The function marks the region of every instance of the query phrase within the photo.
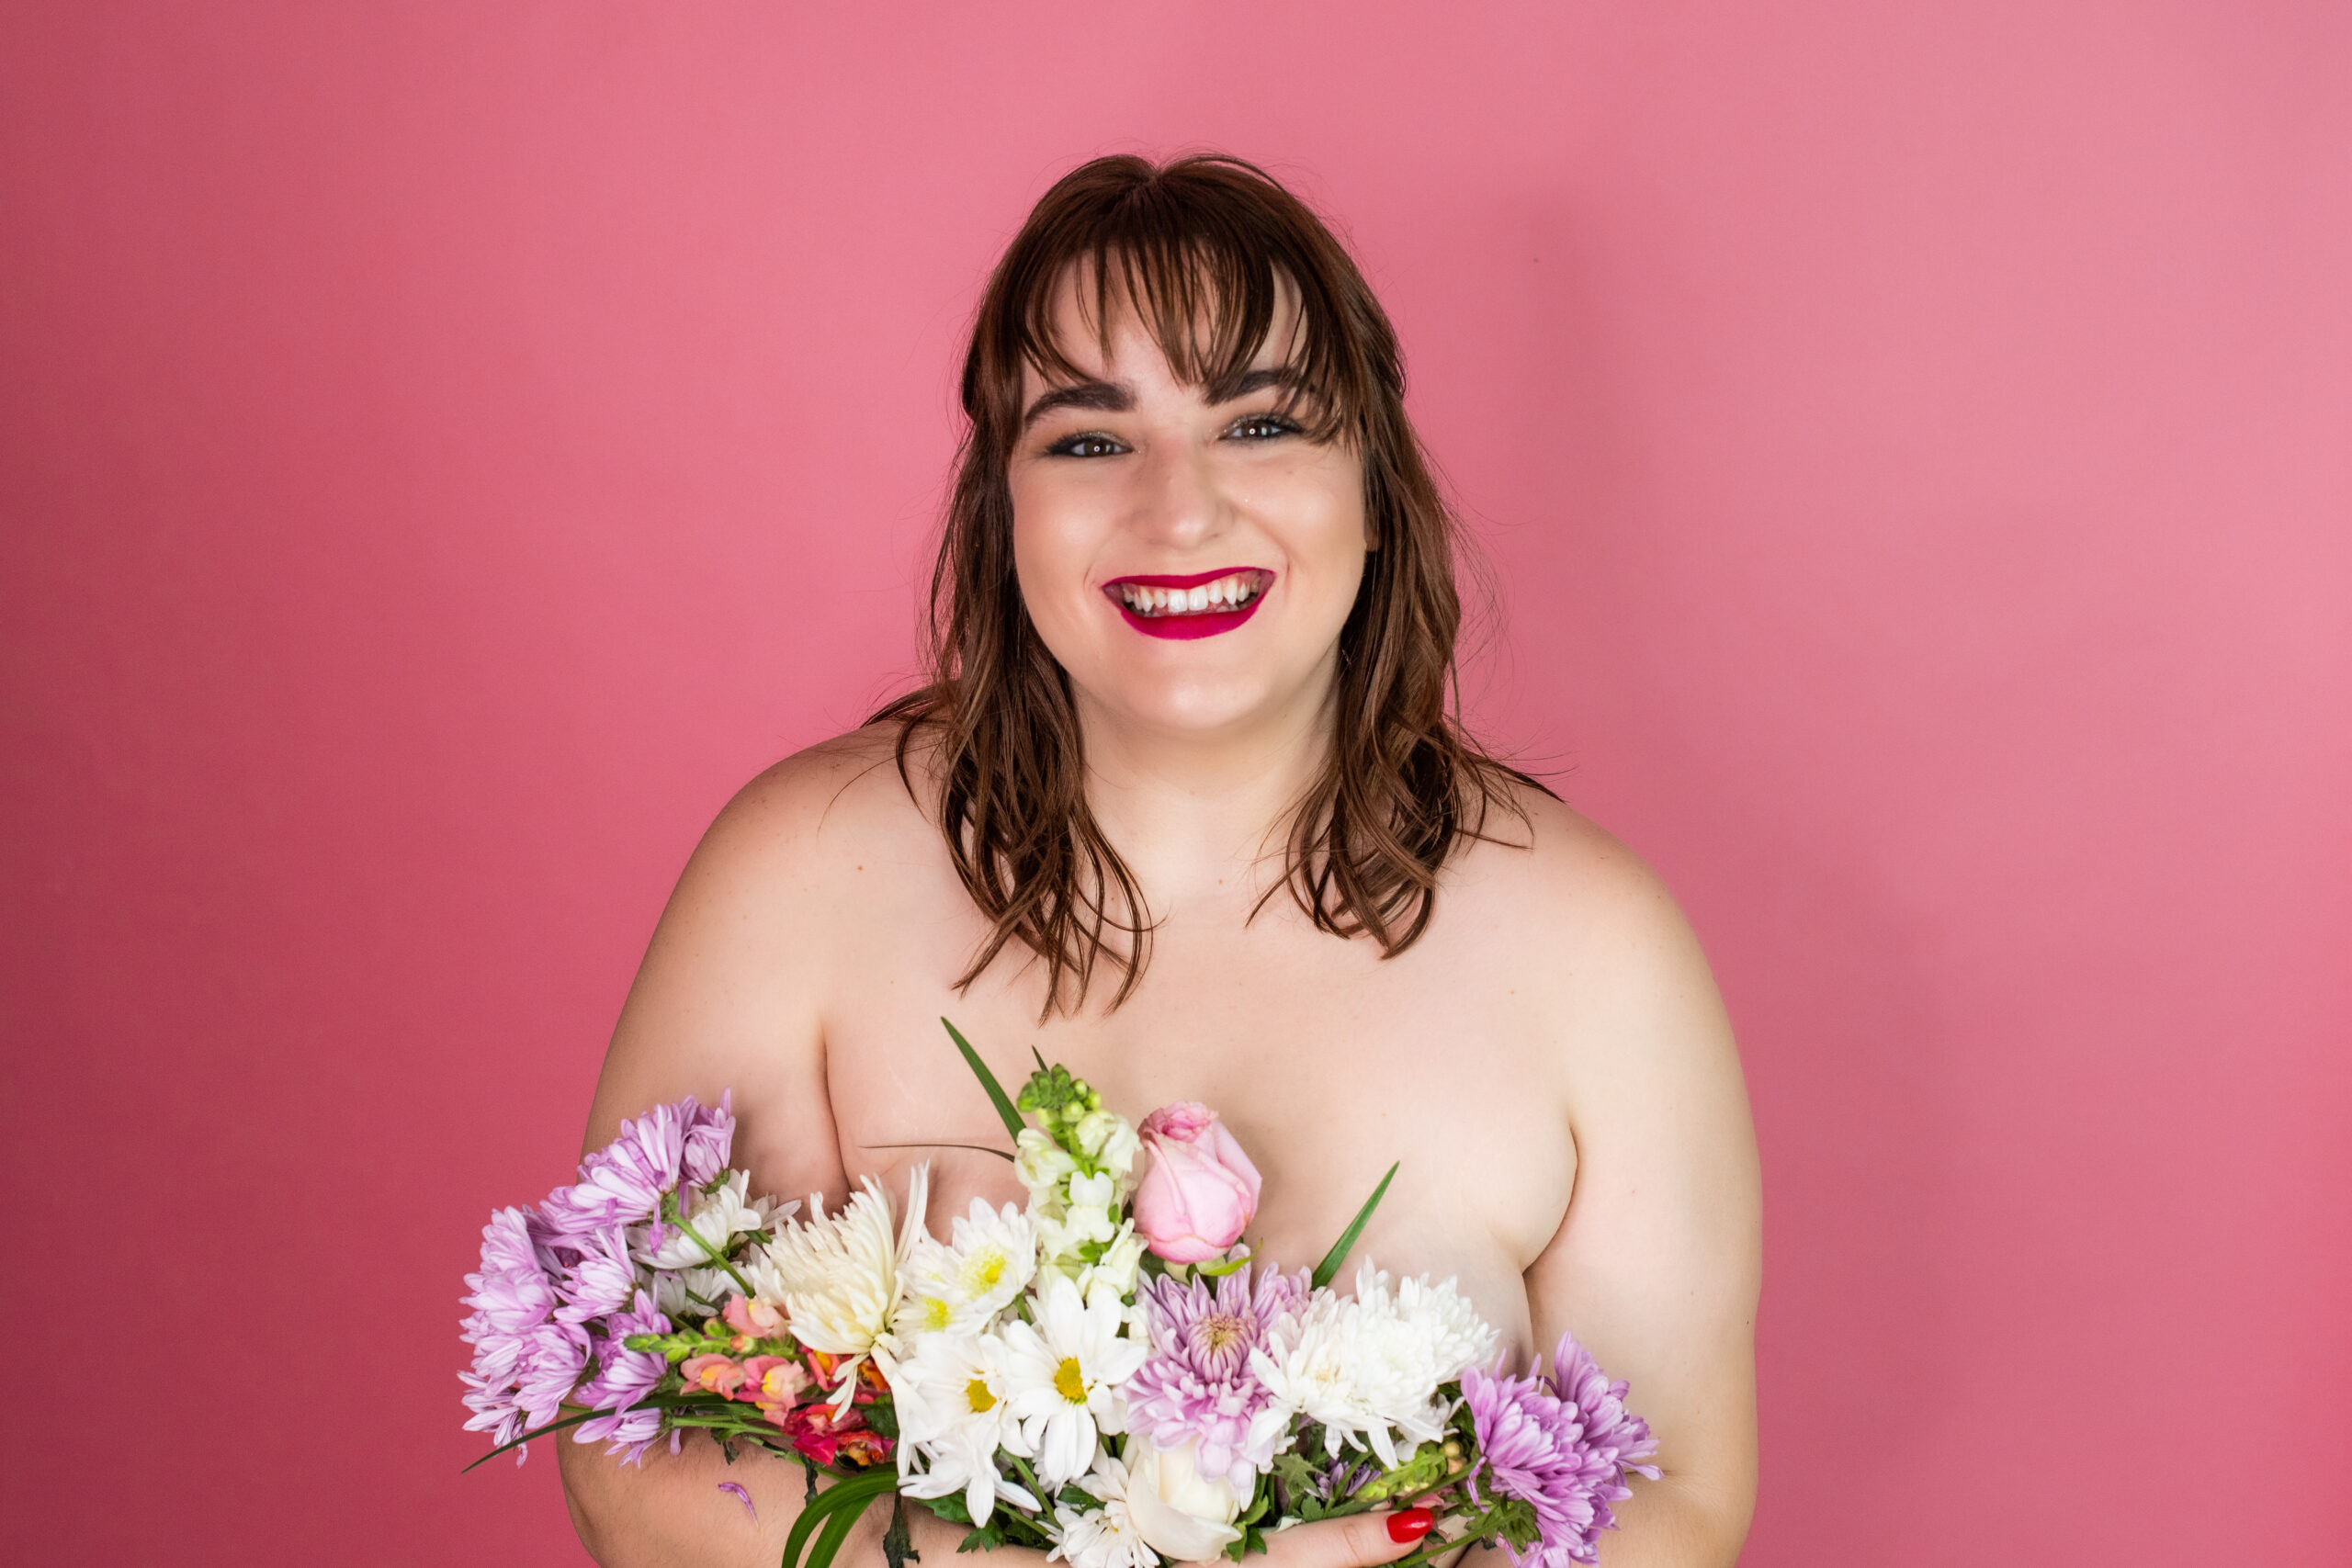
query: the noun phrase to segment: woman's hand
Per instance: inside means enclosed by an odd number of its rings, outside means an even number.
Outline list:
[[[1243,1558],[1241,1568],[1374,1568],[1409,1554],[1428,1534],[1434,1521],[1429,1509],[1410,1508],[1390,1512],[1375,1512],[1300,1525],[1265,1536],[1266,1552]],[[910,1523],[924,1562],[947,1561],[964,1535],[963,1527],[945,1525],[922,1509],[910,1506]],[[1044,1568],[1047,1555],[1031,1549],[1001,1546],[974,1560],[982,1568],[1014,1562]],[[1227,1568],[1223,1558],[1204,1568]],[[938,1559],[930,1553],[939,1548]]]
[[[1416,1549],[1431,1529],[1435,1517],[1428,1508],[1414,1507],[1387,1512],[1371,1512],[1296,1526],[1265,1537],[1266,1552],[1243,1559],[1243,1568],[1261,1563],[1270,1568],[1369,1568],[1404,1557]]]

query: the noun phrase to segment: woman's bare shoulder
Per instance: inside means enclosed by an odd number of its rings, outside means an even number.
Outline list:
[[[1572,807],[1532,787],[1521,786],[1507,810],[1489,821],[1490,838],[1464,858],[1462,890],[1481,908],[1477,927],[1498,934],[1513,974],[1526,978],[1522,993],[1559,1028],[1547,1031],[1575,1050],[1578,1043],[1671,1036],[1690,1048],[1712,1053],[1724,1028],[1708,964],[1687,918],[1661,877],[1622,840]]]
[[[1663,881],[1638,855],[1607,829],[1555,796],[1530,785],[1515,783],[1488,815],[1484,836],[1463,858],[1463,884],[1479,897],[1508,902],[1512,919],[1534,940],[1579,947],[1634,938],[1662,923],[1679,924],[1679,912]]]
[[[874,886],[862,873],[920,862],[926,818],[898,771],[895,731],[868,727],[794,753],[751,780],[720,811],[686,865],[653,934],[609,1049],[589,1134],[592,1145],[642,1106],[691,1091],[707,1098],[731,1085],[747,1106],[821,1106],[823,1023],[841,966],[845,922]],[[782,1143],[786,1130],[745,1122],[752,1144]],[[794,1191],[826,1176],[794,1170]],[[910,776],[922,784],[918,751],[910,756]],[[813,1136],[812,1122],[788,1129],[793,1136]]]
[[[788,865],[800,874],[820,874],[844,856],[854,863],[865,851],[910,845],[932,832],[920,801],[927,795],[929,746],[919,733],[905,751],[902,769],[897,725],[869,725],[806,748],[773,764],[747,783],[718,814],[695,858],[765,874]]]
[[[897,724],[869,724],[785,757],[742,786],[712,822],[680,884],[680,896],[700,893],[820,919],[859,886],[863,873],[920,861],[935,852],[939,835],[929,821],[929,742],[918,730],[901,761]]]

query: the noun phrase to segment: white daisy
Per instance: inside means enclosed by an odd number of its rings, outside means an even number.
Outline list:
[[[918,1334],[941,1331],[967,1334],[981,1331],[1027,1287],[1036,1269],[1038,1246],[1028,1216],[1012,1204],[995,1211],[984,1200],[974,1198],[967,1215],[954,1218],[951,1243],[944,1244],[926,1236],[918,1241],[908,1267],[904,1294],[894,1320],[894,1332],[904,1341]]]
[[[726,1271],[714,1267],[656,1271],[652,1277],[653,1293],[660,1311],[673,1319],[717,1315],[739,1288]]]
[[[1084,1510],[1064,1504],[1056,1504],[1055,1517],[1061,1534],[1047,1558],[1061,1558],[1078,1568],[1159,1568],[1159,1556],[1136,1529],[1126,1500],[1128,1476],[1124,1463],[1105,1451],[1080,1480],[1080,1487],[1102,1502],[1100,1508]]]
[[[891,1365],[890,1373],[899,1430],[899,1461],[902,1492],[926,1499],[961,1491],[974,1526],[985,1525],[998,1497],[1035,1513],[1040,1504],[1029,1492],[1005,1479],[995,1466],[1000,1447],[1025,1456],[1028,1451],[1018,1421],[1011,1416],[1003,1341],[994,1336],[940,1333],[921,1336],[911,1354]]]
[[[844,1359],[834,1404],[845,1410],[855,1392],[857,1366],[878,1350],[886,1356],[893,1348],[889,1329],[899,1303],[906,1264],[922,1238],[928,1191],[928,1165],[918,1165],[910,1174],[904,1218],[894,1228],[889,1201],[874,1177],[867,1177],[836,1216],[824,1216],[820,1201],[812,1196],[808,1220],[784,1225],[774,1241],[760,1249],[763,1265],[754,1281],[762,1298],[784,1309],[793,1336],[806,1347]]]
[[[1325,1427],[1327,1452],[1336,1457],[1345,1440],[1369,1449],[1389,1468],[1398,1463],[1397,1434],[1408,1449],[1441,1436],[1449,1409],[1435,1397],[1437,1389],[1493,1352],[1497,1336],[1455,1289],[1452,1279],[1432,1287],[1424,1278],[1404,1280],[1392,1292],[1389,1276],[1366,1265],[1360,1270],[1353,1300],[1318,1291],[1304,1311],[1278,1321],[1269,1328],[1267,1348],[1251,1352],[1251,1368],[1275,1398],[1252,1422],[1251,1441],[1286,1432],[1299,1414]]]
[[[1121,1337],[1126,1311],[1116,1294],[1102,1289],[1088,1299],[1064,1275],[1049,1274],[1031,1299],[1035,1325],[1015,1320],[1003,1326],[1010,1414],[1021,1422],[1023,1440],[1036,1459],[1040,1477],[1053,1488],[1086,1472],[1094,1460],[1100,1434],[1125,1430],[1125,1405],[1117,1390],[1148,1359],[1148,1345]]]

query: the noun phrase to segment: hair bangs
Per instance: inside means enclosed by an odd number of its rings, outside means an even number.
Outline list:
[[[1233,398],[1278,330],[1290,336],[1281,365],[1282,410],[1317,439],[1360,439],[1381,390],[1382,367],[1370,363],[1346,322],[1346,278],[1339,275],[1329,235],[1265,200],[1266,184],[1224,160],[1192,160],[1100,203],[1078,208],[1029,233],[1005,270],[1008,293],[998,319],[1009,335],[988,358],[996,381],[986,400],[1016,418],[1023,371],[1032,369],[1049,385],[1088,380],[1061,339],[1068,322],[1057,318],[1065,284],[1072,287],[1080,324],[1107,360],[1117,321],[1130,315],[1160,351],[1175,377],[1216,403]]]

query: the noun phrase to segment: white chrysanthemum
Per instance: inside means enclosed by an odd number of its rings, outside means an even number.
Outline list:
[[[905,1268],[918,1242],[925,1236],[923,1219],[928,1191],[928,1166],[921,1164],[910,1174],[904,1218],[894,1227],[889,1201],[875,1179],[867,1177],[836,1216],[824,1216],[820,1202],[812,1195],[808,1221],[786,1224],[764,1248],[757,1284],[762,1297],[785,1311],[792,1334],[803,1346],[845,1359],[834,1404],[844,1410],[855,1393],[855,1368],[877,1350],[890,1351],[890,1325],[899,1303]]]
[[[1019,1423],[1011,1414],[1003,1341],[994,1336],[937,1333],[921,1336],[910,1355],[891,1364],[890,1375],[900,1438],[898,1452],[901,1488],[909,1495],[929,1498],[962,1492],[974,1526],[985,1525],[998,1497],[1035,1513],[1040,1503],[1024,1489],[1006,1480],[995,1466],[1000,1447],[1026,1457],[1028,1450]]]
[[[967,1215],[954,1218],[951,1243],[944,1244],[926,1236],[918,1241],[907,1269],[907,1280],[894,1321],[894,1332],[903,1340],[919,1334],[942,1331],[967,1334],[980,1332],[1026,1288],[1037,1269],[1037,1244],[1029,1217],[1013,1205],[993,1210],[984,1200],[974,1198]]]
[[[1388,1467],[1398,1463],[1398,1434],[1408,1448],[1440,1437],[1450,1410],[1436,1398],[1437,1389],[1492,1353],[1497,1336],[1448,1280],[1432,1287],[1424,1277],[1406,1280],[1392,1291],[1389,1276],[1366,1265],[1360,1270],[1353,1300],[1317,1291],[1303,1312],[1279,1320],[1269,1328],[1267,1348],[1251,1353],[1251,1367],[1274,1400],[1252,1423],[1252,1440],[1286,1431],[1298,1415],[1325,1427],[1327,1451],[1336,1457],[1345,1440],[1368,1448]]]
[[[1100,1434],[1125,1431],[1125,1405],[1118,1390],[1148,1359],[1148,1344],[1122,1337],[1126,1309],[1117,1295],[1105,1290],[1085,1298],[1067,1277],[1048,1272],[1031,1299],[1035,1325],[1015,1320],[1003,1325],[1006,1384],[1012,1393],[1010,1414],[1021,1422],[1024,1444],[1036,1459],[1040,1478],[1055,1488],[1086,1472],[1094,1461]]]
[[[708,1263],[709,1254],[696,1242],[696,1236],[722,1255],[735,1235],[767,1232],[775,1220],[791,1217],[800,1208],[797,1201],[780,1206],[772,1198],[748,1198],[749,1172],[730,1169],[712,1191],[684,1188],[680,1194],[692,1236],[677,1224],[663,1224],[664,1238],[658,1247],[648,1246],[652,1227],[649,1224],[631,1231],[632,1251],[638,1260],[661,1269],[698,1269]]]
[[[1048,1557],[1064,1559],[1077,1568],[1159,1568],[1159,1556],[1136,1529],[1126,1501],[1127,1472],[1120,1459],[1104,1452],[1079,1482],[1085,1491],[1102,1501],[1099,1508],[1083,1510],[1057,1503],[1054,1517],[1061,1533]]]

